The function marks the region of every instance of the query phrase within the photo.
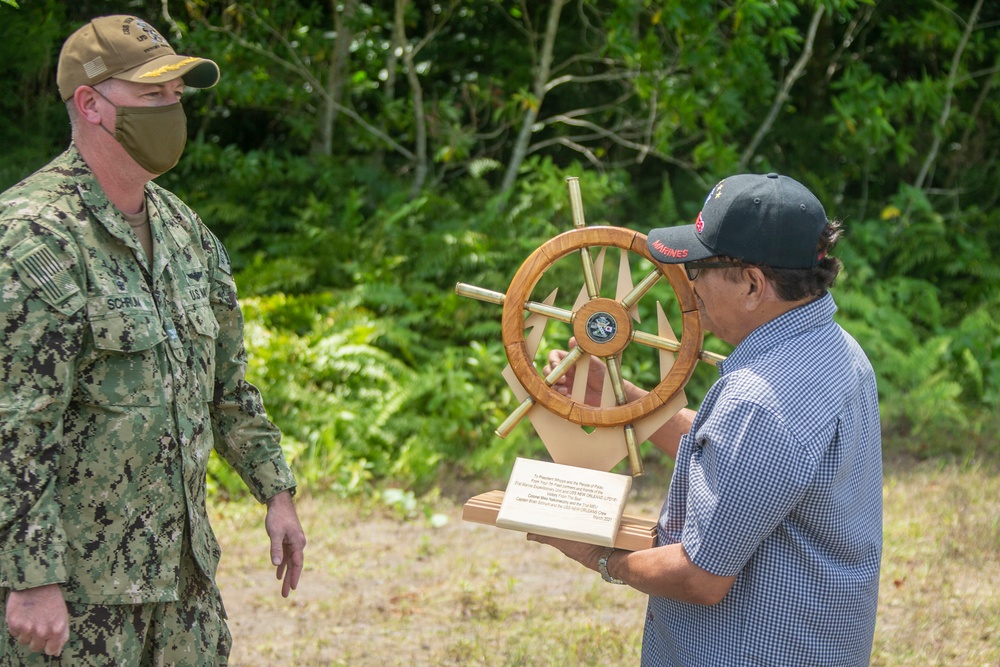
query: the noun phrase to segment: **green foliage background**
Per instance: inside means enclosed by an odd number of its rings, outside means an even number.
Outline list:
[[[188,96],[190,143],[181,164],[159,180],[190,203],[226,243],[234,259],[248,323],[252,379],[261,389],[301,480],[307,487],[354,495],[397,484],[422,492],[470,476],[504,476],[515,457],[542,450],[526,424],[502,441],[491,432],[517,404],[504,381],[499,308],[455,295],[457,281],[503,291],[524,258],[541,243],[572,226],[565,178],[580,176],[588,223],[647,229],[692,220],[706,191],[721,177],[741,171],[788,173],[810,186],[848,231],[837,252],[846,266],[835,290],[841,324],[860,340],[877,370],[888,446],[927,456],[995,457],[1000,393],[1000,217],[998,195],[1000,5],[980,0],[729,0],[584,0],[525,3],[501,0],[318,3],[292,0],[163,2],[7,0],[0,8],[2,188],[51,160],[69,141],[68,123],[55,91],[55,67],[61,41],[87,18],[108,13],[136,13],[158,26],[178,51],[214,58],[224,71],[219,86]],[[215,465],[211,481],[221,492],[238,493],[241,486],[223,465]],[[688,388],[695,405],[714,377],[700,367]],[[634,380],[653,381],[650,368],[634,367]],[[725,346],[709,337],[707,348],[725,353]]]

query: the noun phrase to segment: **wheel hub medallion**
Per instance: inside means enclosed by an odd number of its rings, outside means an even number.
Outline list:
[[[609,313],[601,311],[593,314],[588,318],[586,325],[586,331],[589,338],[596,343],[606,343],[613,340],[618,330],[618,324],[614,317]]]

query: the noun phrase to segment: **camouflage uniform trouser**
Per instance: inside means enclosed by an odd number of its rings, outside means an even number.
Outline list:
[[[0,588],[3,605],[0,609],[0,667],[38,667],[49,666],[72,667],[214,667],[227,665],[231,646],[231,636],[226,623],[226,615],[219,592],[194,563],[186,539],[180,574],[179,601],[130,605],[96,605],[67,602],[70,623],[69,640],[58,658],[31,651],[17,642],[7,630],[5,613],[8,590]]]

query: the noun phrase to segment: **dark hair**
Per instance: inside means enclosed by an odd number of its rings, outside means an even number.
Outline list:
[[[726,279],[736,279],[736,271],[753,266],[760,269],[766,278],[771,282],[780,298],[785,301],[798,301],[806,298],[821,296],[832,286],[842,267],[840,260],[828,254],[843,234],[841,222],[836,220],[830,220],[822,232],[817,247],[817,254],[821,259],[816,267],[801,269],[779,268],[748,263],[735,258],[738,267],[726,271]]]

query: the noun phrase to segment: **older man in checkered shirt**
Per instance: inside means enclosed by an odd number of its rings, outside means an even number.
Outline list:
[[[650,595],[642,651],[643,666],[825,665],[851,667],[869,664],[876,618],[882,539],[881,510],[881,441],[876,382],[870,363],[856,341],[833,321],[836,306],[829,292],[841,263],[827,254],[840,235],[839,225],[828,220],[820,202],[804,186],[787,176],[743,174],[724,179],[710,193],[695,224],[651,230],[648,248],[659,262],[684,264],[695,291],[704,327],[735,347],[697,412],[682,410],[649,440],[677,461],[659,523],[657,547],[631,553],[534,535],[529,539],[551,544],[613,583],[628,585]],[[604,369],[595,363],[590,374],[591,387],[600,386]],[[642,395],[642,389],[628,385],[629,399]],[[564,391],[573,384],[570,374],[556,388]],[[566,352],[555,351],[549,361],[556,364]]]

